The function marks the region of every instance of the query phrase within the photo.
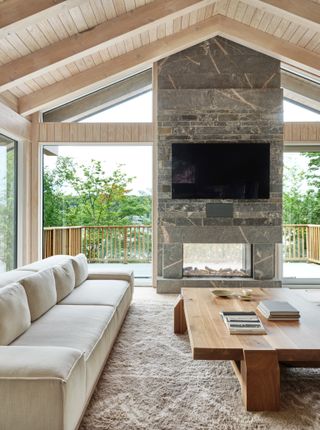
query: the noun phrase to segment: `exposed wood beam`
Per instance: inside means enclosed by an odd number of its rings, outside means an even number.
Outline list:
[[[319,75],[320,55],[306,50],[290,43],[226,17],[217,15],[192,26],[180,32],[159,40],[130,52],[59,82],[32,93],[19,99],[20,113],[26,115],[36,111],[46,109],[61,104],[110,84],[131,74],[148,67],[156,61],[219,34],[224,37],[266,54],[295,65],[301,66]]]
[[[294,75],[294,74],[283,71],[281,73],[281,83],[284,90],[284,96],[290,99],[320,112],[320,85],[316,83],[309,80],[304,79]]]
[[[79,73],[77,75],[54,84],[19,99],[20,113],[27,115],[38,110],[42,110],[63,104],[87,93],[95,91],[131,75],[151,67],[153,62],[205,40],[209,37],[216,35],[215,27],[219,21],[219,17],[215,16],[203,22],[192,26],[185,30],[154,42],[108,61],[92,68]]]
[[[253,6],[268,12],[281,16],[298,24],[314,29],[315,31],[319,31],[320,19],[320,4],[315,2],[311,0],[245,0],[245,2]]]
[[[217,0],[156,0],[151,3],[128,12],[113,19],[100,24],[95,27],[88,30],[52,44],[23,57],[19,58],[0,67],[0,91],[4,91],[12,88],[22,82],[40,75],[51,70],[77,60],[85,55],[89,55],[113,45],[118,42],[147,30],[154,26],[172,19],[183,14],[188,13],[212,3]]]
[[[4,104],[0,102],[0,133],[4,134],[14,139],[30,141],[31,135],[31,123],[26,119],[14,111]]]
[[[279,38],[224,16],[221,16],[218,27],[219,35],[253,49],[292,65],[310,72],[316,76],[320,77],[320,71],[319,67],[320,63],[320,55]]]
[[[69,122],[77,121],[90,115],[129,99],[146,91],[152,89],[152,72],[150,68],[148,70],[116,83],[110,86],[76,100],[65,105],[57,108],[44,114],[44,122],[60,122],[64,121]]]

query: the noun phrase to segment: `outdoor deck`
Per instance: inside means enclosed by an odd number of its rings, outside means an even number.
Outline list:
[[[135,277],[141,283],[146,282],[150,284],[152,273],[151,257],[152,253],[152,225],[132,225],[128,226],[85,226],[44,228],[44,257],[59,254],[75,255],[80,252],[86,255],[89,263],[113,269],[129,269],[134,271]],[[308,279],[320,279],[320,225],[283,225],[284,262],[283,269],[283,277],[291,280]]]

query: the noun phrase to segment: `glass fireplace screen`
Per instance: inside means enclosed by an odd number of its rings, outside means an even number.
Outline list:
[[[209,244],[201,244],[187,243],[183,245],[183,276],[190,277],[252,277],[251,260],[251,244],[223,244],[219,243]]]

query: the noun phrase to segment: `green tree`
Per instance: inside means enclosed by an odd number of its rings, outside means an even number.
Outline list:
[[[6,168],[5,175],[0,177],[1,184],[0,185],[1,192],[0,197],[0,260],[4,261],[6,270],[10,270],[14,268],[15,264],[14,258],[15,254],[15,236],[16,232],[15,225],[15,200],[16,196],[15,189],[15,152],[14,148],[11,148],[6,151]]]
[[[283,202],[284,224],[319,224],[320,220],[320,153],[303,153],[303,156],[308,158],[308,167],[306,171],[297,165],[293,167],[284,166],[284,183]]]
[[[44,226],[101,225],[117,225],[151,223],[151,196],[144,194],[137,196],[129,195],[131,183],[133,179],[125,174],[121,165],[116,168],[111,174],[106,174],[100,161],[91,160],[90,164],[78,164],[69,157],[58,157],[56,167],[51,170],[45,167],[43,184],[44,192]]]

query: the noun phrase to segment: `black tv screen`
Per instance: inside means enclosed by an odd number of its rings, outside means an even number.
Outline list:
[[[198,143],[196,144],[172,144],[172,198],[177,199],[269,199],[270,165],[270,144],[264,143]]]

